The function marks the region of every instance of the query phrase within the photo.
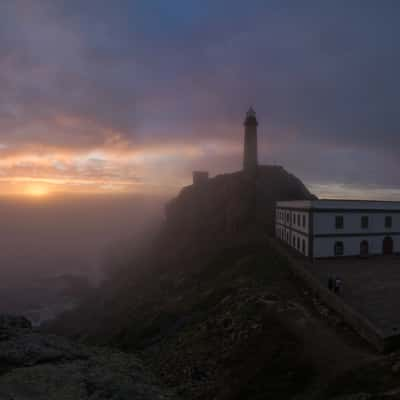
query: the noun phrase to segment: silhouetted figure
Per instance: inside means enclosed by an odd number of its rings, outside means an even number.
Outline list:
[[[331,291],[333,291],[334,287],[334,278],[331,276],[329,276],[328,281],[328,289]]]
[[[334,288],[335,293],[338,294],[340,293],[342,282],[340,278],[336,278]]]

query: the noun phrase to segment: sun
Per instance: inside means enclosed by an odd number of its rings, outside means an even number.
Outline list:
[[[33,184],[25,187],[24,192],[25,195],[32,197],[45,197],[49,195],[49,190],[46,186],[37,184]]]

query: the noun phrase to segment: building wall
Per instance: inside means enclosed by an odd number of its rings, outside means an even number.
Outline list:
[[[292,248],[306,256],[309,256],[309,237],[308,233],[310,229],[309,224],[310,222],[309,217],[309,213],[301,210],[288,210],[277,208],[276,211],[276,236]]]
[[[315,258],[335,257],[335,243],[339,241],[343,243],[343,256],[360,256],[360,246],[362,241],[366,241],[368,245],[368,254],[378,255],[383,253],[383,240],[387,235],[393,239],[393,253],[400,253],[400,215],[399,208],[389,203],[385,208],[381,203],[369,202],[327,202],[329,207],[322,207],[327,203],[319,201],[309,203],[303,202],[292,202],[278,203],[276,211],[276,236],[293,248],[306,256],[310,255]],[[336,228],[336,216],[343,217],[343,228]],[[392,227],[385,227],[385,217],[392,217]],[[368,217],[368,227],[362,227],[362,217]],[[341,204],[343,208],[334,208],[336,207]],[[376,205],[381,206],[379,210]]]
[[[400,232],[400,213],[380,212],[346,212],[337,211],[333,212],[314,212],[314,235],[327,234],[361,234],[365,233],[369,234],[382,233]],[[336,216],[343,216],[344,221],[344,225],[343,229],[336,229],[335,224]],[[392,228],[386,228],[385,226],[385,216],[392,216]],[[361,223],[362,216],[368,216],[369,223],[367,228],[362,228]]]
[[[367,241],[369,246],[369,255],[378,255],[382,254],[383,248],[383,241],[386,235],[376,236],[358,236],[344,237],[339,235],[335,237],[315,237],[313,241],[313,253],[315,258],[335,257],[334,248],[337,241],[343,242],[343,256],[360,256],[360,245],[362,241]],[[394,253],[400,252],[400,236],[391,236],[394,243]]]
[[[310,226],[309,213],[305,211],[300,210],[298,211],[281,209],[277,208],[276,211],[276,222],[292,229],[300,232],[306,234],[310,231]]]

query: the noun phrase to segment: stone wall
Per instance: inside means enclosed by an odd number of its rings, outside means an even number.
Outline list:
[[[364,339],[380,352],[386,352],[400,346],[400,335],[396,335],[386,336],[365,317],[344,302],[341,297],[332,292],[320,282],[320,280],[307,270],[302,260],[290,254],[290,250],[285,248],[283,244],[279,243],[276,239],[269,239],[274,247],[289,260],[289,266],[294,275],[303,281],[305,285],[329,307],[340,315],[346,323],[350,326]]]

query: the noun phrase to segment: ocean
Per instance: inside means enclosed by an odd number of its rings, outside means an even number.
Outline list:
[[[62,196],[58,195],[44,198],[0,198],[0,313],[25,315],[36,325],[57,315],[61,312],[75,306],[86,292],[106,278],[106,270],[113,267],[111,254],[116,254],[120,245],[126,252],[132,242],[132,248],[150,232],[156,229],[163,217],[163,204],[166,199],[131,195],[119,196],[114,195]]]

